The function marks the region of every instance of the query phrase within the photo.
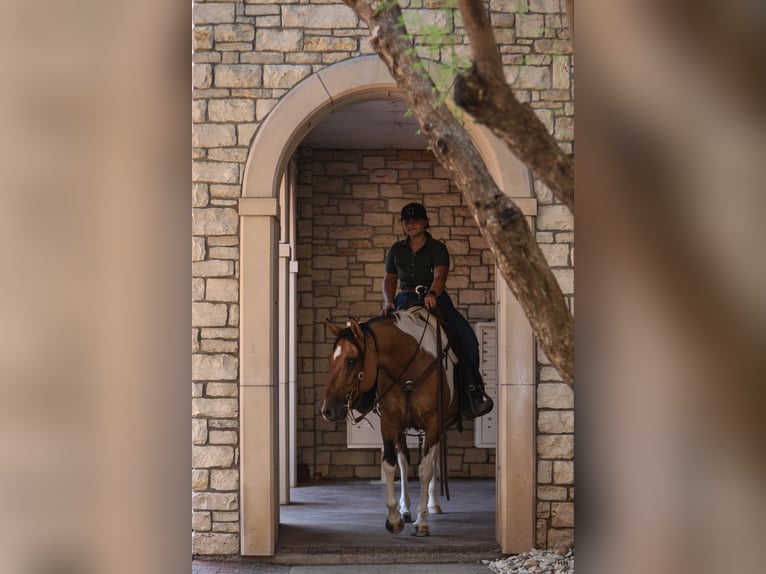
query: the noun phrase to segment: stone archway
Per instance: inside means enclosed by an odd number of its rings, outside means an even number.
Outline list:
[[[369,55],[335,64],[305,79],[282,99],[256,133],[245,168],[242,197],[239,202],[240,228],[240,514],[241,554],[246,555],[274,555],[279,519],[278,413],[277,408],[278,381],[277,346],[278,321],[279,191],[288,161],[306,134],[334,110],[358,101],[385,98],[399,92],[381,59]],[[496,536],[504,553],[521,552],[534,546],[536,500],[535,495],[535,346],[529,323],[502,279],[497,273],[498,383],[498,432],[496,480],[497,495]],[[501,143],[482,129],[472,125],[467,127],[498,185],[519,204],[528,218],[537,215],[528,171]]]

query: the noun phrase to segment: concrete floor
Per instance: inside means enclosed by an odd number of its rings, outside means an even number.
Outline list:
[[[340,565],[412,564],[409,570],[397,568],[397,572],[420,572],[428,564],[444,564],[443,572],[487,572],[487,566],[480,561],[497,559],[502,556],[495,538],[495,485],[493,479],[450,479],[449,484],[450,500],[440,497],[443,514],[429,514],[430,536],[421,538],[411,536],[412,524],[407,524],[403,532],[395,536],[385,531],[385,485],[378,481],[325,481],[291,489],[291,503],[280,508],[280,524],[275,557],[257,558],[242,558],[236,561],[193,560],[193,574],[211,574],[229,572],[299,572],[291,569],[272,569],[279,565],[334,565],[340,568],[311,570],[305,572],[378,572],[360,569],[343,570]],[[410,482],[413,519],[421,489],[417,480]]]

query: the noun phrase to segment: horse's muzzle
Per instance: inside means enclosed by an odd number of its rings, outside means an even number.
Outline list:
[[[337,422],[344,419],[346,415],[346,409],[345,405],[331,405],[327,400],[323,400],[320,406],[320,412],[323,418],[329,422]]]

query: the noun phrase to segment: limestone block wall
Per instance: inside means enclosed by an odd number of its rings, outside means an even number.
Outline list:
[[[299,152],[297,197],[298,225],[299,359],[298,462],[307,466],[313,478],[371,478],[380,476],[380,450],[349,450],[346,446],[346,422],[328,423],[318,416],[318,401],[327,376],[329,354],[334,338],[325,327],[325,318],[344,323],[350,317],[366,320],[379,315],[382,308],[381,286],[386,251],[393,242],[404,237],[399,214],[402,207],[411,201],[423,202],[428,210],[432,236],[446,243],[451,255],[451,269],[446,287],[456,306],[470,322],[494,320],[495,269],[493,257],[460,196],[431,152],[406,150],[315,150],[304,148]],[[462,433],[450,431],[448,439],[448,467],[451,477],[494,477],[494,449],[473,448],[473,422],[467,422]]]
[[[239,550],[239,419],[238,406],[239,330],[239,252],[237,200],[241,195],[245,163],[254,134],[280,99],[301,80],[334,63],[373,53],[367,40],[368,32],[349,7],[331,0],[289,0],[273,3],[257,0],[198,0],[193,4],[192,193],[193,222],[192,251],[192,289],[193,545],[195,554],[236,554]],[[487,0],[487,5],[509,82],[520,99],[531,106],[565,151],[572,152],[574,112],[572,54],[561,0]],[[540,351],[538,355],[538,487],[537,546],[552,546],[572,539],[574,487],[573,474],[573,397]],[[574,258],[573,218],[538,180],[532,179],[538,201],[537,236],[566,294],[572,299]],[[410,0],[401,2],[411,30],[417,35],[420,25],[435,22],[450,35],[458,55],[468,53],[459,16],[437,0]],[[301,398],[301,425],[314,418],[305,412],[315,397],[319,365],[301,375],[301,386],[309,396]],[[396,212],[384,181],[378,182],[380,198],[366,197],[364,201],[383,200],[382,214]],[[492,301],[469,301],[468,289],[458,305],[476,314],[472,320],[486,316],[480,309]],[[308,463],[329,464],[333,450],[310,452],[304,448],[301,455]],[[313,293],[302,299],[299,314],[313,313],[325,296]],[[461,282],[484,283],[483,270],[476,277],[453,275],[450,288],[461,291]],[[452,256],[456,269],[484,266],[458,260],[463,238],[456,238]],[[375,244],[365,256],[371,272],[384,246]],[[357,284],[345,286],[342,297],[353,297],[361,288],[366,294],[376,290]],[[371,299],[348,311],[363,317],[374,311]],[[478,466],[466,466],[465,455],[460,463],[451,460],[450,466],[469,476]],[[302,444],[317,431],[314,427],[300,429]],[[447,58],[452,49],[427,53],[433,59]],[[339,440],[336,431],[325,428],[329,440]],[[403,198],[414,190],[405,186],[397,191]],[[358,238],[344,238],[349,251]],[[493,464],[490,457],[474,465]],[[374,459],[361,465],[372,468],[376,463]],[[305,356],[301,364],[318,361]],[[373,222],[374,227],[385,227],[386,223]]]

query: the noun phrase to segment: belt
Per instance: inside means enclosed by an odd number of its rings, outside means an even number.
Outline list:
[[[413,287],[403,287],[399,290],[402,292],[409,293],[417,293],[420,295],[424,295],[429,291],[429,287],[424,285],[420,285]]]

